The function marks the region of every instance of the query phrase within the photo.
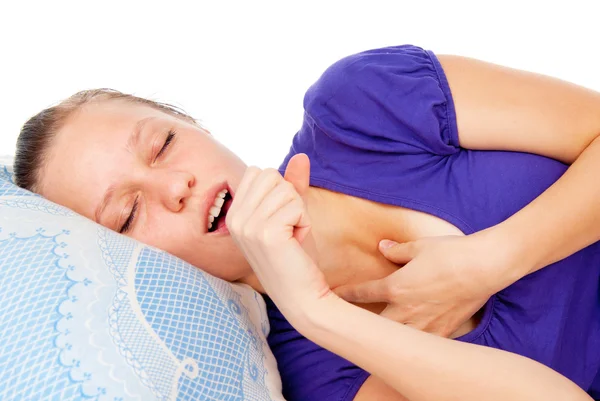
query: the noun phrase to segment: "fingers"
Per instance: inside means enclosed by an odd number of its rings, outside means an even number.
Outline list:
[[[337,287],[334,291],[337,295],[348,302],[357,303],[373,303],[384,302],[389,303],[390,301],[389,290],[388,285],[385,279],[379,279],[358,284],[348,285]]]
[[[305,210],[304,203],[292,184],[286,181],[282,180],[272,191],[267,194],[252,216],[248,224],[252,226],[265,225],[274,225],[278,227],[288,227],[291,231],[292,235],[301,243],[310,229],[311,223],[308,215]]]
[[[390,320],[391,320],[408,325],[410,325],[406,320],[406,318],[403,313],[401,309],[394,305],[388,305],[379,315]]]
[[[438,329],[430,327],[431,322],[427,320],[421,319],[417,321],[412,321],[410,311],[402,308],[397,305],[390,304],[379,314],[380,316],[390,320],[398,322],[418,330],[421,331],[431,332],[433,334],[437,334],[435,331]]]
[[[278,185],[284,179],[276,169],[268,169],[262,170],[257,167],[251,166],[246,171],[238,189],[230,209],[226,217],[235,216],[237,221],[247,221],[270,191]]]
[[[264,198],[256,210],[255,214],[256,218],[265,220],[269,218],[278,210],[285,205],[296,200],[300,200],[300,197],[295,190],[293,184],[282,179]]]
[[[429,332],[438,335],[447,336],[451,333],[446,334],[447,329],[442,323],[426,319],[422,317],[417,320],[413,321],[416,311],[412,308],[390,303],[389,291],[388,286],[383,279],[364,283],[362,284],[339,287],[333,290],[338,296],[349,302],[358,303],[372,303],[385,302],[389,304],[379,315],[390,320],[398,322],[421,331]],[[437,325],[442,324],[442,326]]]
[[[418,242],[414,241],[405,243],[397,243],[393,241],[386,240],[382,240],[379,244],[380,251],[386,258],[394,263],[399,264],[406,264],[416,257],[417,252]]]
[[[432,331],[432,334],[438,335],[438,336],[446,338],[449,338],[451,334],[453,334],[455,330],[452,326],[447,325],[443,325],[438,327]]]
[[[446,338],[456,331],[458,326],[447,319],[434,318],[434,316],[421,316],[415,315],[416,311],[407,309],[397,305],[388,305],[379,315],[383,317],[403,324],[412,328]]]
[[[266,222],[262,217],[261,219],[257,213],[249,223],[250,226],[254,226],[254,224],[261,225],[262,238],[262,242],[266,244],[274,244],[283,240],[281,239],[288,239],[295,235],[295,227],[305,214],[302,202],[299,198],[278,207]]]
[[[277,170],[271,169],[262,170],[256,167],[249,167],[246,172],[239,187],[232,205],[227,215],[227,223],[234,237],[251,237],[257,240],[275,240],[275,238],[267,239],[274,231],[278,231],[279,240],[285,239],[285,235],[289,238],[290,233],[301,243],[310,230],[310,221],[304,207],[304,203],[293,184],[285,180]],[[296,168],[303,169],[308,168],[308,158],[297,158]],[[285,221],[281,221],[281,216],[273,221],[273,217],[279,210],[286,208]],[[293,172],[295,167],[291,166]]]
[[[410,321],[404,324],[416,329],[422,331],[442,337],[448,338],[455,330],[444,321],[425,321],[421,320],[418,322],[414,322]]]
[[[259,168],[254,166],[249,166],[246,170],[238,187],[235,194],[237,199],[243,199],[246,195],[248,191],[252,186],[254,179],[263,171]],[[232,203],[232,207],[234,206]]]

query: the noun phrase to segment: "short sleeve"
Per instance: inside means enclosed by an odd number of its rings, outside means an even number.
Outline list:
[[[437,155],[449,155],[457,152],[459,148],[455,111],[449,86],[441,65],[433,53],[414,46],[406,45],[366,51],[347,57],[333,64],[307,92],[304,101],[305,112],[323,132],[334,140],[354,147],[379,152],[392,152],[401,154],[430,153]]]
[[[588,394],[595,400],[600,401],[600,371],[599,371],[595,378],[593,383],[590,388],[589,387]]]

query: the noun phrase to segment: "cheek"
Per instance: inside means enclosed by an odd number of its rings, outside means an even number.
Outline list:
[[[188,137],[186,143],[178,149],[178,156],[172,161],[176,163],[181,163],[180,167],[197,173],[197,179],[210,181],[217,177],[226,176],[229,180],[234,179],[241,179],[245,171],[246,167],[242,160],[221,144],[210,137],[195,133],[193,137]]]
[[[189,259],[195,246],[198,249],[199,237],[198,233],[194,232],[188,224],[182,224],[182,221],[175,215],[163,215],[159,217],[156,212],[153,217],[151,222],[147,222],[140,231],[141,233],[137,239],[147,244],[168,252],[177,257],[191,263]]]
[[[179,162],[187,163],[191,162],[194,164],[206,164],[211,159],[214,152],[214,144],[209,140],[201,136],[204,134],[192,133],[187,135],[178,144],[176,152],[177,156],[173,158],[172,162],[176,163]]]
[[[229,281],[236,281],[251,274],[251,270],[245,259],[230,237],[211,238],[196,232],[183,221],[184,215],[181,220],[176,219],[170,223],[163,222],[160,229],[156,224],[153,228],[148,227],[143,230],[146,234],[137,239],[147,244],[163,250],[216,277]]]

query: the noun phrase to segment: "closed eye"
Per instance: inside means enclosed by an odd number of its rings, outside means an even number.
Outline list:
[[[159,157],[167,150],[170,145],[176,134],[177,133],[173,130],[169,130],[167,137],[162,147],[156,156],[154,162]]]
[[[136,213],[138,208],[139,201],[139,197],[136,197],[131,212],[128,217],[124,224],[122,226],[119,231],[119,233],[123,234],[127,233],[130,229],[135,218]]]

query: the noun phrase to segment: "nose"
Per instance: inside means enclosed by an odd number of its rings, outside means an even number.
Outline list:
[[[179,212],[184,207],[192,192],[192,188],[195,184],[195,180],[192,174],[185,172],[172,172],[174,171],[165,173],[164,177],[160,178],[165,180],[158,187],[159,194],[158,195],[162,200],[165,206],[170,210],[174,212]]]

